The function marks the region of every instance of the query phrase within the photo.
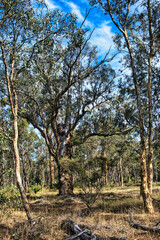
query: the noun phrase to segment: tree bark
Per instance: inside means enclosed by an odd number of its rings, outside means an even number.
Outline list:
[[[60,185],[59,192],[60,195],[72,195],[73,193],[73,181],[72,174],[69,169],[69,161],[66,160],[72,159],[71,158],[72,154],[72,150],[71,135],[69,135],[65,141],[61,143],[63,145],[61,145],[62,147],[60,153],[60,157],[61,157],[59,161],[60,163],[60,168],[59,181]]]
[[[73,193],[72,177],[72,174],[67,170],[63,168],[65,167],[61,167],[59,182],[60,182],[59,194],[62,195],[72,195]]]

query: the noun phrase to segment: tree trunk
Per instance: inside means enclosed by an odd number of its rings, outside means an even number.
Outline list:
[[[146,212],[151,212],[149,213],[153,212],[153,208],[151,204],[150,205],[149,196],[149,192],[147,182],[147,176],[146,161],[146,157],[145,152],[146,154],[145,146],[145,142],[143,142],[145,141],[141,142],[141,194],[143,198],[144,208]]]
[[[122,33],[126,43],[130,58],[130,65],[131,65],[133,81],[135,90],[135,94],[137,103],[137,107],[139,118],[139,124],[141,143],[141,152],[140,156],[141,166],[141,191],[143,198],[145,211],[148,212],[153,212],[153,206],[151,200],[151,196],[152,194],[149,188],[151,189],[152,181],[151,182],[152,168],[152,160],[150,160],[149,169],[148,170],[150,177],[149,175],[149,179],[147,175],[146,164],[146,153],[144,137],[145,138],[144,120],[142,111],[142,107],[140,91],[137,79],[137,75],[135,61],[133,52],[128,35],[127,28],[126,28],[128,20],[129,8],[129,1],[128,4],[128,13],[124,22],[126,23],[122,24],[121,17],[119,14],[121,24],[118,24],[118,23],[113,16],[111,7],[110,0],[107,0],[107,8],[100,2],[101,6],[108,12],[112,20],[112,21],[119,30]],[[148,16],[151,21],[150,15],[151,17],[151,10],[149,14],[150,4],[150,0],[148,0]],[[148,184],[149,182],[150,186]]]
[[[67,170],[62,167],[61,166],[60,177],[59,181],[60,183],[59,194],[62,195],[72,195],[73,193],[72,177],[72,174]]]
[[[149,119],[148,138],[148,184],[149,194],[149,198],[150,206],[152,203],[152,193],[153,175],[153,139],[152,141],[153,136],[153,132],[152,113],[152,74],[152,59],[154,54],[153,51],[153,41],[152,24],[152,20],[151,11],[150,0],[148,0],[148,7],[147,5],[148,13],[149,30],[150,46],[150,50],[148,60],[148,99],[149,105],[148,109],[149,115]],[[153,212],[153,209],[152,210]]]
[[[25,191],[23,186],[21,177],[20,172],[20,159],[18,145],[18,127],[17,114],[14,114],[14,138],[13,142],[15,158],[16,162],[16,174],[17,184],[20,191],[21,197],[23,204],[24,208],[26,212],[27,217],[30,222],[33,222],[34,220],[32,215],[30,209],[27,199]],[[15,107],[15,112],[17,112],[17,107]]]
[[[66,137],[61,137],[60,135],[61,146],[59,154],[60,157],[59,162],[60,165],[59,170],[59,184],[60,182],[59,190],[59,194],[62,195],[72,195],[73,193],[73,180],[72,175],[69,169],[69,159],[71,159],[72,153],[72,149],[71,134],[70,134]]]
[[[108,167],[107,160],[106,158],[105,165],[105,184],[108,185]]]
[[[50,188],[52,189],[54,186],[54,180],[55,182],[54,173],[54,158],[50,153]]]
[[[15,70],[15,62],[14,53],[12,57],[11,68],[10,76],[9,74],[8,67],[5,54],[4,46],[2,42],[3,41],[0,41],[2,54],[3,61],[5,69],[5,73],[7,89],[8,91],[9,101],[13,118],[13,126],[14,134],[13,145],[15,158],[16,176],[17,183],[21,196],[21,197],[26,214],[29,221],[30,222],[34,222],[34,219],[31,213],[29,205],[27,199],[22,182],[21,176],[20,173],[20,158],[18,146],[18,100],[16,91],[15,86],[16,77],[14,76],[16,75]]]
[[[142,113],[142,108],[141,101],[140,90],[137,81],[136,69],[134,61],[134,57],[131,46],[129,40],[128,35],[126,29],[123,33],[126,41],[130,56],[132,72],[133,76],[133,80],[135,88],[136,97],[137,101],[137,106],[139,118],[140,137],[141,139],[141,152],[140,156],[141,164],[141,191],[143,199],[144,204],[144,208],[146,212],[148,212],[152,213],[153,211],[153,205],[151,199],[151,192],[149,192],[147,179],[148,180],[146,165],[146,153],[145,140],[144,119]]]
[[[123,186],[123,171],[122,162],[122,158],[120,157],[119,165],[120,169],[120,181],[122,188]]]
[[[25,170],[25,165],[24,154],[22,152],[22,154],[21,158],[22,162],[23,176],[22,174],[23,178],[22,176],[22,182],[25,189],[25,192],[28,192],[27,176],[26,169]]]
[[[3,163],[3,167],[2,167],[4,174],[2,175],[3,183],[3,188],[6,188],[7,187],[6,176],[6,172],[5,163]],[[2,154],[4,155],[4,153]],[[5,156],[3,156],[3,157],[4,157]]]

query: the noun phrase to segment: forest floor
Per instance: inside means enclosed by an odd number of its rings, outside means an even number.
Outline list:
[[[26,216],[23,210],[19,211],[15,210],[5,213],[0,212],[0,239],[6,240],[13,239],[19,239],[23,240],[27,239],[34,240],[65,240],[69,235],[61,227],[62,220],[69,219],[78,224],[82,229],[86,228],[91,230],[93,233],[103,237],[109,237],[113,236],[119,238],[123,236],[129,240],[160,240],[160,235],[137,229],[135,229],[129,225],[129,209],[131,209],[133,216],[135,222],[150,227],[154,227],[160,220],[160,184],[156,184],[153,189],[153,201],[155,210],[154,214],[145,214],[143,210],[143,204],[139,192],[139,186],[118,187],[103,189],[99,195],[94,194],[85,196],[80,190],[76,189],[74,196],[66,197],[58,196],[56,190],[48,190],[44,189],[36,194],[29,198],[30,207],[35,218],[39,222],[33,227],[32,232],[28,225]],[[87,204],[92,208],[90,212]]]

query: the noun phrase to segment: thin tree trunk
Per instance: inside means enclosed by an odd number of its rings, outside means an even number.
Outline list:
[[[4,161],[2,167],[4,174],[2,175],[3,181],[3,187],[4,189],[7,185],[6,178],[6,169]],[[4,160],[4,153],[2,150],[2,154]]]
[[[152,203],[152,193],[153,175],[153,144],[152,140],[153,136],[153,132],[152,113],[152,75],[152,67],[153,49],[153,41],[152,24],[152,20],[151,11],[150,0],[148,0],[148,13],[149,29],[150,47],[150,51],[148,59],[148,99],[149,105],[148,109],[149,113],[149,120],[148,139],[148,181],[149,197],[149,201],[151,205]]]
[[[27,199],[23,185],[20,173],[20,158],[18,146],[18,100],[16,90],[14,84],[15,79],[16,79],[15,68],[15,64],[14,53],[12,57],[13,57],[11,65],[11,71],[9,76],[9,73],[5,55],[4,47],[2,43],[2,41],[0,41],[2,53],[2,56],[5,69],[5,74],[7,87],[10,105],[13,118],[13,128],[14,132],[13,145],[15,158],[16,172],[16,177],[17,183],[21,196],[21,197],[26,214],[29,221],[30,222],[34,222],[34,219],[31,213],[31,212]]]
[[[144,120],[142,112],[142,108],[140,91],[139,86],[137,80],[136,68],[135,63],[133,52],[132,50],[127,31],[126,26],[128,20],[129,10],[129,1],[128,4],[128,13],[126,17],[124,25],[119,25],[115,20],[112,14],[110,0],[107,0],[107,5],[108,9],[107,10],[112,20],[115,25],[123,35],[127,46],[130,58],[131,67],[132,71],[133,81],[135,89],[135,93],[137,102],[137,106],[139,118],[139,127],[140,131],[141,147],[140,155],[141,167],[141,191],[143,199],[144,204],[144,208],[146,212],[153,212],[153,205],[151,201],[150,202],[151,194],[151,193],[148,187],[148,179],[146,165],[146,156],[145,137]],[[102,2],[98,0],[103,8],[106,9]],[[152,164],[150,164],[150,174],[151,172],[151,168]],[[121,20],[120,18],[120,22],[122,23]],[[149,182],[151,183],[150,179]]]
[[[105,165],[105,184],[108,185],[108,167],[107,160],[106,158]]]
[[[120,179],[121,185],[123,188],[123,170],[122,163],[122,159],[121,156],[119,161],[120,173]]]
[[[137,105],[139,117],[139,126],[140,130],[141,146],[140,156],[141,162],[141,191],[143,199],[144,204],[144,208],[146,212],[148,212],[152,213],[153,211],[153,205],[151,201],[150,200],[151,195],[149,194],[147,173],[146,162],[146,152],[145,139],[144,120],[142,114],[142,108],[141,104],[140,91],[137,81],[136,73],[136,69],[134,61],[134,58],[130,43],[128,37],[127,31],[125,31],[124,34],[128,48],[130,56],[131,62],[131,66],[133,75],[133,79],[134,83],[136,96],[137,100]]]
[[[50,153],[50,188],[52,189],[54,186],[54,180],[55,182],[54,173],[54,158]]]
[[[17,102],[17,97],[15,93],[15,99],[16,105],[15,105],[14,122],[14,137],[13,141],[14,151],[16,163],[16,174],[17,184],[20,191],[21,197],[23,204],[24,208],[26,212],[27,217],[30,222],[33,222],[34,220],[33,216],[32,216],[31,212],[27,199],[25,191],[23,186],[21,177],[20,172],[20,159],[18,145],[18,127],[17,110],[18,107]]]

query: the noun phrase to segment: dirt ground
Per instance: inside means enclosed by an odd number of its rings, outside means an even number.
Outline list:
[[[73,196],[67,197],[57,196],[55,191],[49,191],[33,198],[29,199],[31,209],[37,223],[31,228],[28,223],[24,211],[14,211],[14,210],[7,214],[2,214],[0,211],[0,239],[7,240],[11,239],[30,240],[64,240],[70,236],[66,230],[62,230],[61,227],[62,220],[69,219],[78,224],[83,229],[90,229],[93,233],[103,237],[118,237],[116,238],[124,237],[129,240],[159,240],[160,236],[159,234],[132,228],[129,223],[129,209],[131,209],[134,219],[134,221],[148,227],[154,227],[160,220],[160,186],[156,186],[154,189],[154,197],[153,202],[155,211],[153,215],[143,213],[143,205],[142,200],[139,195],[139,189],[135,187],[135,188],[126,187],[122,188],[117,188],[105,190],[97,196],[86,196],[77,192]],[[87,206],[88,202],[90,204],[91,210],[90,212]]]

